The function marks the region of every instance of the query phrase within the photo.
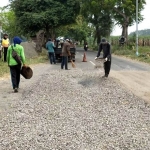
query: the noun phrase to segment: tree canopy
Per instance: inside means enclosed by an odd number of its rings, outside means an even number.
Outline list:
[[[12,0],[11,2],[11,6],[15,13],[17,20],[18,24],[22,27],[22,29],[25,33],[27,32],[34,33],[42,29],[44,29],[48,35],[49,36],[51,31],[55,28],[60,26],[62,25],[66,25],[75,22],[76,16],[78,15],[80,8],[79,1],[77,0],[32,0]]]
[[[136,0],[10,0],[11,4],[11,8],[9,12],[3,12],[0,18],[6,18],[2,21],[3,23],[3,28],[10,33],[13,34],[13,32],[19,33],[30,34],[34,34],[40,30],[44,30],[47,36],[52,36],[56,33],[61,33],[65,32],[64,35],[74,36],[75,39],[83,39],[85,40],[87,36],[92,35],[96,41],[97,38],[97,43],[99,43],[102,36],[109,36],[113,29],[114,22],[119,25],[122,29],[122,33],[119,35],[124,35],[127,39],[128,33],[128,27],[133,25],[136,20]],[[144,8],[145,0],[139,0],[138,9],[139,22],[143,20],[143,15],[142,17],[141,12]],[[80,12],[81,17],[82,14],[82,18],[78,17]]]

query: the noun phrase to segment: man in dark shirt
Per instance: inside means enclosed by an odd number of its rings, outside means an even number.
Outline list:
[[[97,59],[100,55],[101,51],[103,51],[104,64],[104,68],[105,74],[103,77],[108,77],[110,71],[111,63],[111,47],[109,43],[107,42],[105,38],[102,38],[101,42],[100,42],[98,51],[97,56],[95,59]]]

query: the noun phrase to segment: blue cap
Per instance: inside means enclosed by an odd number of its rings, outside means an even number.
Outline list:
[[[18,37],[17,36],[13,38],[14,47],[15,46],[17,45],[15,44],[19,44],[23,41]]]

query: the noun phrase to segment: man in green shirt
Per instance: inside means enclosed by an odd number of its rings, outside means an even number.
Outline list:
[[[8,66],[10,67],[10,71],[12,84],[14,91],[14,92],[18,92],[19,85],[20,81],[20,75],[21,65],[23,64],[24,67],[25,65],[25,57],[23,45],[22,47],[20,44],[23,41],[18,37],[14,37],[13,42],[14,44],[9,46],[8,49],[7,54],[7,58]],[[16,50],[17,54],[21,57],[22,64],[18,64],[14,58],[12,56],[12,45],[15,52]]]

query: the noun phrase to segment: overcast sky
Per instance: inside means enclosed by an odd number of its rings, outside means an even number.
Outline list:
[[[139,22],[138,29],[138,30],[149,29],[150,29],[150,16],[149,12],[150,8],[150,0],[146,0],[146,4],[144,10],[143,9],[142,14],[144,18],[144,19],[140,24]],[[119,35],[120,36],[121,35],[121,31],[122,31],[117,25],[114,29],[114,32],[113,30],[112,35]],[[2,7],[8,4],[9,3],[8,0],[0,0],[1,2],[0,3],[0,7]],[[128,28],[128,33],[135,31],[136,31],[136,24]]]
[[[150,13],[149,15],[150,7],[150,0],[146,0],[146,4],[144,10],[143,9],[142,14],[144,18],[144,20],[140,23],[138,25],[138,30],[149,29],[150,29]],[[113,30],[112,35],[121,35],[122,30],[117,26],[114,28],[114,32]],[[134,25],[128,28],[128,33],[136,31],[136,24],[134,24]]]

